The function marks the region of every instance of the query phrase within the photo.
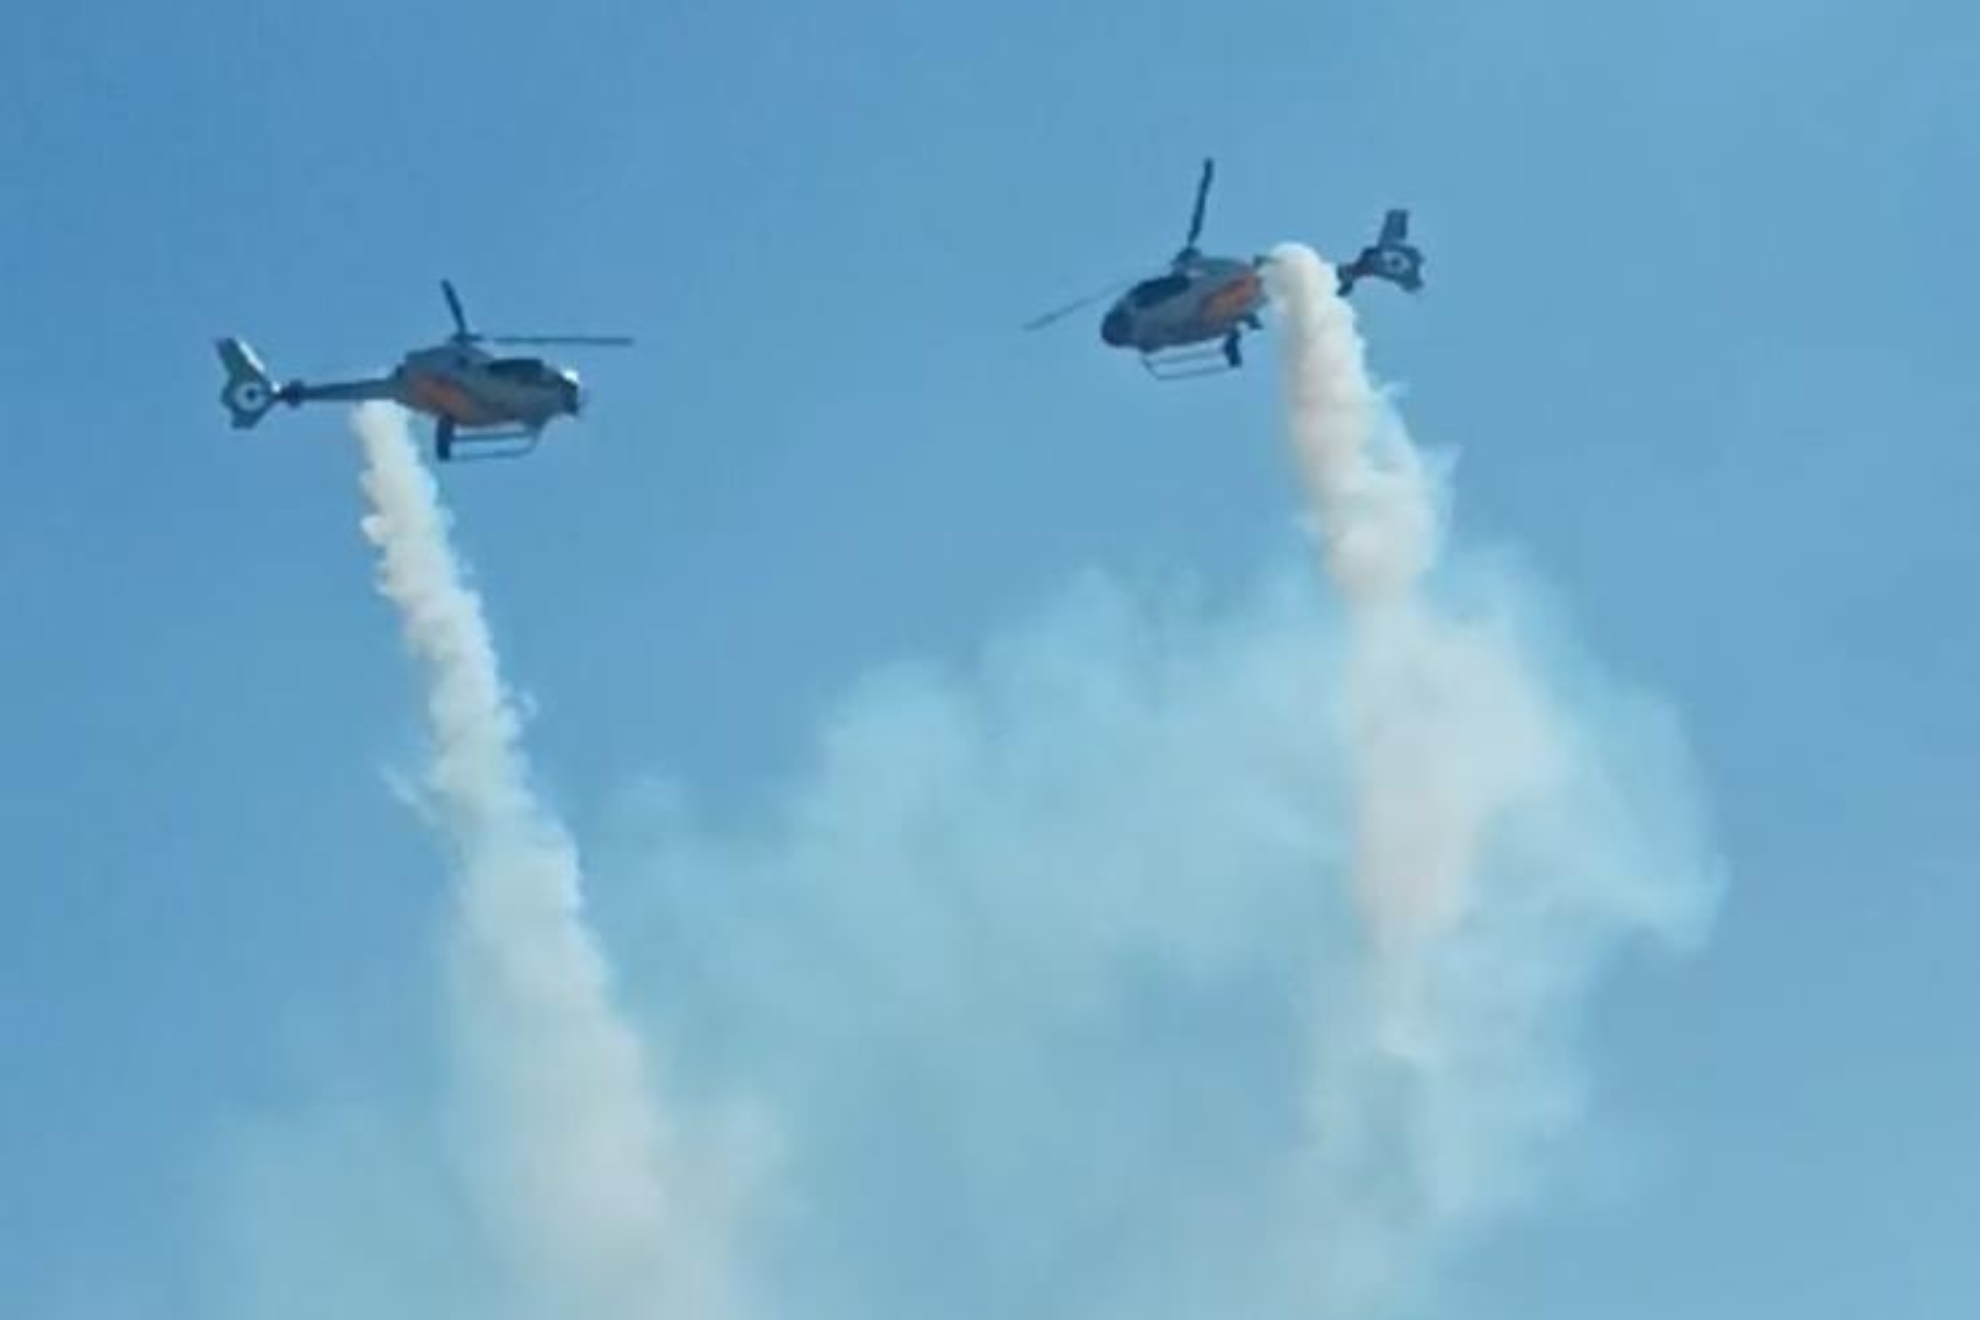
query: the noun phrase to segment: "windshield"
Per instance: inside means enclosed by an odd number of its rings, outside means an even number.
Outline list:
[[[1190,279],[1177,273],[1144,281],[1131,291],[1130,300],[1137,307],[1147,307],[1176,297],[1187,291],[1190,286]]]

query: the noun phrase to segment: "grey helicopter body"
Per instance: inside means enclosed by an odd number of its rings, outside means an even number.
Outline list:
[[[1242,365],[1241,338],[1246,330],[1262,329],[1261,313],[1268,299],[1262,272],[1268,259],[1205,255],[1197,246],[1204,224],[1208,194],[1214,177],[1214,160],[1205,159],[1185,243],[1161,274],[1137,281],[1115,300],[1100,322],[1100,339],[1109,346],[1134,349],[1151,375],[1164,380],[1219,373]],[[1038,329],[1087,306],[1121,287],[1116,285],[1035,318],[1025,328]]]
[[[1149,360],[1202,344],[1219,343],[1230,367],[1242,364],[1237,344],[1243,329],[1261,329],[1260,316],[1267,298],[1260,272],[1263,258],[1252,262],[1230,257],[1208,257],[1192,252],[1179,257],[1168,273],[1138,282],[1117,300],[1100,322],[1101,341],[1113,347],[1131,347]]]
[[[1271,257],[1206,256],[1198,247],[1214,172],[1214,160],[1204,160],[1186,240],[1163,273],[1137,281],[1116,299],[1100,321],[1100,339],[1108,346],[1135,350],[1148,374],[1164,381],[1220,373],[1242,367],[1242,335],[1263,328],[1262,313],[1270,298],[1263,275]],[[1389,211],[1380,239],[1340,272],[1337,291],[1345,297],[1361,277],[1387,280],[1413,292],[1421,287],[1422,253],[1407,243],[1407,211]],[[1117,284],[1037,317],[1024,328],[1035,329],[1052,323],[1115,292]]]
[[[454,460],[457,446],[474,446],[478,457],[514,457],[536,447],[546,426],[561,417],[581,417],[589,395],[576,372],[536,356],[499,356],[482,344],[580,344],[622,346],[633,342],[624,336],[485,336],[470,330],[453,284],[442,280],[442,289],[455,323],[455,333],[443,343],[408,351],[387,375],[344,381],[275,383],[249,344],[235,337],[218,340],[215,346],[228,376],[220,397],[237,429],[253,428],[278,402],[294,407],[310,402],[390,401],[435,419],[436,457],[443,462]]]

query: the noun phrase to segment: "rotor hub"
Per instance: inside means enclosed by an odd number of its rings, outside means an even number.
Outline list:
[[[227,397],[229,404],[240,411],[251,412],[266,408],[272,401],[271,391],[265,383],[255,380],[239,380],[229,387]]]

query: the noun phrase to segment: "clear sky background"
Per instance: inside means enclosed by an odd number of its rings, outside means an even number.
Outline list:
[[[1431,289],[1414,302],[1380,288],[1361,301],[1377,370],[1403,384],[1415,434],[1457,448],[1460,533],[1518,547],[1564,595],[1597,655],[1675,702],[1695,743],[1732,884],[1709,945],[1686,962],[1631,964],[1596,1003],[1588,1029],[1602,1114],[1634,1153],[1616,1194],[1521,1222],[1461,1266],[1466,1316],[1964,1318],[1980,1305],[1980,1054],[1975,1051],[1980,631],[1972,608],[1980,466],[1974,306],[1980,305],[1980,13],[1957,3],[1342,5],[736,3],[263,7],[222,2],[199,12],[138,5],[31,6],[0,45],[0,376],[10,419],[0,510],[0,884],[0,1293],[21,1317],[190,1315],[209,1285],[216,1154],[245,1116],[282,1112],[418,1054],[443,870],[379,772],[416,752],[410,687],[391,619],[370,588],[349,431],[336,411],[280,413],[246,436],[226,429],[211,338],[240,332],[285,376],[380,365],[447,325],[435,281],[450,274],[480,328],[637,333],[637,349],[583,354],[594,412],[523,463],[445,476],[513,675],[538,701],[533,750],[580,836],[604,827],[627,784],[661,769],[732,814],[804,756],[820,711],[873,666],[903,657],[960,658],[1088,567],[1238,591],[1281,544],[1296,504],[1269,371],[1157,388],[1078,318],[1043,336],[1015,330],[1032,312],[1174,251],[1201,156],[1221,163],[1205,245],[1253,252],[1287,237],[1350,252],[1392,203],[1414,207]]]

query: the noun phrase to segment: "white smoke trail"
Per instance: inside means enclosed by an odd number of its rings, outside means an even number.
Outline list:
[[[1404,1291],[1426,1253],[1521,1199],[1533,1151],[1572,1121],[1580,1101],[1558,1041],[1598,944],[1639,926],[1680,933],[1700,912],[1695,834],[1674,820],[1668,856],[1636,831],[1638,810],[1601,743],[1623,709],[1562,687],[1495,581],[1462,610],[1434,590],[1445,531],[1435,477],[1370,379],[1352,308],[1333,293],[1333,273],[1312,250],[1290,243],[1275,250],[1268,275],[1285,319],[1284,384],[1293,453],[1312,500],[1329,576],[1348,603],[1344,690],[1348,791],[1353,827],[1350,878],[1371,943],[1369,1002],[1359,1020],[1333,1018],[1319,1048],[1311,1101],[1316,1143],[1307,1191],[1318,1221],[1350,1230],[1359,1247],[1330,1257],[1322,1297],[1358,1309]],[[1382,1168],[1389,1187],[1370,1198],[1370,1168]]]
[[[1439,509],[1429,470],[1370,380],[1353,309],[1333,292],[1332,272],[1311,249],[1290,243],[1275,250],[1268,274],[1284,312],[1284,380],[1291,442],[1324,539],[1328,571],[1350,604],[1347,700],[1356,828],[1353,878],[1387,976],[1413,978],[1411,961],[1461,917],[1484,834],[1516,801],[1542,793],[1560,761],[1551,718],[1513,637],[1440,615],[1421,588],[1441,549]]]
[[[613,1009],[605,963],[581,915],[580,868],[572,842],[534,797],[519,740],[519,724],[477,596],[464,584],[432,478],[417,458],[399,411],[369,404],[356,419],[367,463],[362,483],[372,506],[363,528],[381,554],[380,587],[402,614],[407,641],[425,671],[433,754],[429,783],[435,810],[463,877],[449,951],[450,1019],[458,1052],[461,1161],[476,1213],[526,1294],[518,1313],[630,1320],[681,1315],[681,1214],[669,1201],[667,1144],[639,1043]]]
[[[1314,251],[1296,243],[1277,247],[1266,269],[1268,284],[1283,313],[1283,378],[1292,446],[1321,524],[1331,574],[1352,602],[1363,607],[1394,602],[1408,592],[1434,560],[1438,549],[1437,515],[1422,460],[1383,405],[1369,377],[1352,305],[1332,294],[1331,272]]]

